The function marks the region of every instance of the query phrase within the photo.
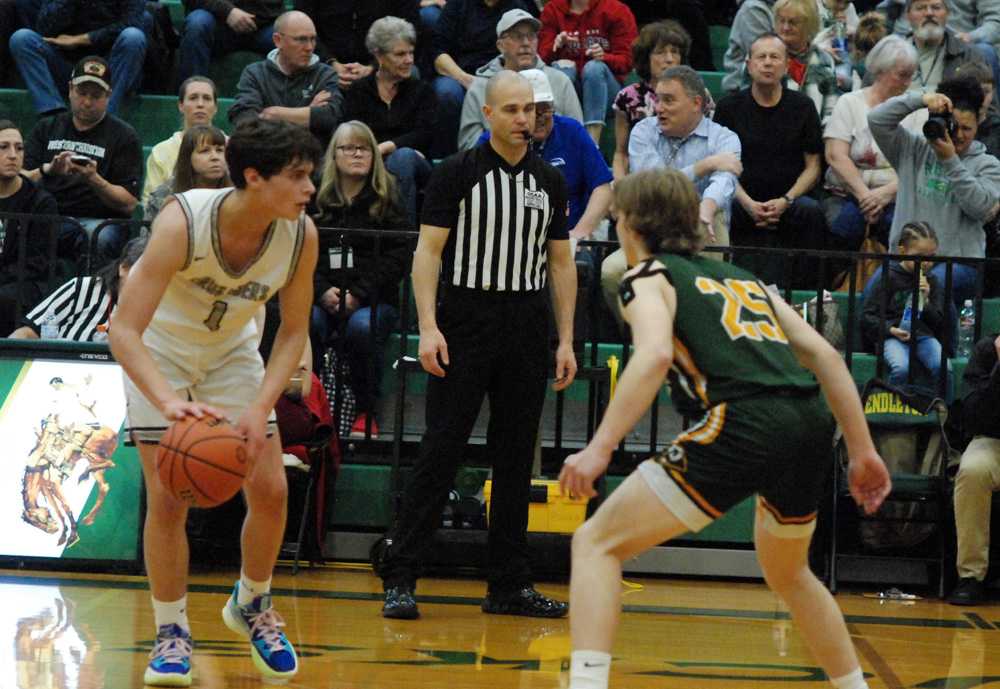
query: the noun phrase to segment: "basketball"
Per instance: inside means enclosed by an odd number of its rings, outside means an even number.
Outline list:
[[[157,468],[161,481],[174,497],[192,507],[206,508],[218,505],[228,500],[238,492],[246,475],[248,456],[245,439],[229,421],[208,417],[200,419],[190,416],[171,424],[160,442],[157,454]]]

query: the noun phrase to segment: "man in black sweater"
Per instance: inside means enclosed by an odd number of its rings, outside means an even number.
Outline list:
[[[72,110],[39,120],[28,137],[25,147],[24,174],[55,197],[61,215],[71,216],[76,219],[63,225],[59,235],[60,253],[69,257],[78,257],[84,254],[86,236],[81,226],[97,232],[95,243],[97,265],[117,258],[127,238],[127,224],[104,224],[108,218],[129,219],[138,203],[139,185],[142,174],[142,149],[138,135],[133,127],[108,111],[112,75],[106,62],[98,56],[87,56],[79,62],[72,73],[69,97]]]
[[[211,60],[238,50],[253,51],[265,56],[273,47],[274,21],[285,9],[284,0],[184,0],[186,15],[179,53],[178,77],[179,83],[192,76],[206,76]]]
[[[949,597],[949,602],[956,605],[975,605],[983,602],[985,595],[984,581],[989,563],[990,527],[992,493],[1000,489],[1000,348],[1000,335],[994,333],[977,341],[963,376],[966,393],[962,400],[963,425],[966,436],[972,439],[962,456],[954,490],[954,502],[957,539],[957,570],[960,581]]]

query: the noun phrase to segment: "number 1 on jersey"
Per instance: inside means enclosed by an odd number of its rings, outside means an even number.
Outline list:
[[[213,308],[208,316],[203,322],[210,331],[218,331],[220,327],[221,321],[225,314],[228,308],[228,303],[223,301],[215,301],[213,304]]]
[[[762,287],[755,281],[726,278],[723,283],[701,275],[695,280],[695,285],[702,294],[720,294],[725,301],[720,321],[726,332],[733,341],[744,337],[756,341],[765,339],[777,342],[788,343],[787,337],[784,333]],[[765,318],[758,321],[742,319],[742,309]]]

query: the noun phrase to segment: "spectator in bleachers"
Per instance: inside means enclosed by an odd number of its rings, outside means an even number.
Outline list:
[[[888,367],[888,382],[897,387],[907,386],[910,373],[910,339],[916,337],[916,357],[929,376],[928,380],[937,385],[942,354],[942,344],[947,328],[947,310],[942,286],[935,276],[925,273],[920,260],[890,261],[888,279],[874,281],[872,291],[865,294],[861,320],[861,331],[867,348],[876,352],[881,341],[882,357]],[[904,225],[900,235],[900,240],[893,253],[917,257],[933,256],[938,249],[937,234],[927,222],[912,222]],[[914,280],[918,282],[918,303],[913,305]]]
[[[812,44],[820,26],[816,0],[777,0],[773,7],[776,33],[784,42],[788,53],[787,84],[788,88],[800,90],[812,100],[823,122],[828,119],[842,91],[837,83],[834,60],[830,53]],[[849,91],[852,86],[849,82],[844,89]]]
[[[117,113],[123,98],[141,85],[147,38],[144,28],[148,22],[143,0],[37,0],[35,21],[27,27],[17,30],[10,39],[10,51],[28,90],[37,113],[44,114],[67,109],[63,95],[74,65],[86,55],[103,55],[110,65],[108,112]]]
[[[873,49],[866,60],[866,69],[871,85],[840,97],[824,132],[825,155],[828,166],[823,186],[830,195],[823,201],[831,231],[843,241],[846,248],[857,250],[865,238],[866,226],[883,247],[888,247],[889,230],[892,223],[898,180],[896,173],[875,142],[869,129],[867,116],[871,109],[891,98],[906,93],[916,69],[917,56],[912,44],[897,36],[887,36]],[[917,132],[923,120],[912,114],[900,125]]]
[[[317,53],[332,66],[338,75],[340,88],[346,90],[355,82],[371,74],[377,66],[374,55],[367,43],[370,29],[373,23],[382,18],[391,16],[406,20],[412,27],[420,27],[418,4],[413,0],[294,0],[295,9],[302,11],[311,17],[317,27],[318,37]],[[413,46],[417,47],[419,43],[414,35]]]
[[[251,51],[265,56],[273,47],[274,22],[285,9],[285,0],[183,0],[186,13],[180,44],[178,62],[178,79],[182,82],[193,76],[208,74],[212,61],[237,50]]]
[[[0,232],[3,238],[0,253],[0,333],[10,332],[18,315],[18,307],[25,308],[33,304],[41,297],[48,274],[50,245],[54,239],[50,222],[8,218],[0,215]],[[0,214],[13,213],[22,214],[55,215],[58,211],[55,199],[48,193],[22,174],[24,159],[24,144],[20,129],[10,120],[0,120]],[[23,236],[24,256],[20,255]],[[23,261],[23,273],[18,267]]]
[[[595,143],[599,141],[612,103],[632,65],[631,47],[637,36],[635,20],[628,6],[617,0],[550,0],[542,11],[539,38],[539,55],[550,65],[563,71],[573,81],[581,100],[585,125]]]
[[[92,276],[73,278],[58,288],[28,313],[21,321],[21,325],[8,336],[15,339],[62,339],[83,342],[106,342],[108,330],[118,296],[131,268],[138,260],[146,245],[146,238],[140,237],[127,242],[120,256],[100,269]]]
[[[69,95],[70,110],[40,120],[29,135],[25,149],[25,174],[55,197],[61,214],[74,217],[79,222],[65,223],[59,232],[60,254],[74,258],[84,255],[87,236],[82,227],[92,230],[106,219],[130,218],[137,205],[142,169],[142,150],[138,134],[133,127],[108,111],[112,72],[104,58],[89,55],[78,62],[71,75]],[[103,262],[116,258],[127,238],[127,224],[109,224],[100,229],[96,242],[97,257]]]
[[[994,81],[1000,79],[1000,64],[995,47],[1000,41],[1000,4],[993,0],[931,0],[918,4],[917,0],[895,0],[906,7],[906,13],[899,16],[893,29],[896,33],[908,37],[915,32],[915,28],[922,26],[927,16],[933,17],[938,25],[946,27],[949,35],[958,41],[954,48],[968,48],[989,67],[994,76]],[[944,44],[947,52],[953,50],[946,39]],[[950,76],[946,71],[944,77]]]
[[[182,129],[176,132],[168,139],[158,143],[153,148],[147,160],[142,199],[144,206],[148,201],[150,194],[168,180],[174,169],[184,132],[196,125],[210,125],[217,111],[217,91],[214,82],[207,77],[195,76],[187,79],[180,85],[178,97],[178,106],[182,119]]]
[[[984,100],[978,115],[979,124],[976,139],[985,145],[987,153],[996,157],[1000,156],[1000,113],[995,98],[996,88],[993,79],[992,71],[985,63],[974,61],[959,66],[956,71],[956,76],[970,76],[978,81],[983,90]]]
[[[313,330],[323,342],[335,331],[335,319],[346,318],[344,349],[351,374],[351,386],[355,392],[357,415],[351,432],[363,435],[369,423],[372,437],[379,435],[374,415],[379,392],[385,341],[398,320],[399,286],[409,270],[411,248],[406,238],[366,235],[345,235],[327,228],[359,228],[375,230],[405,230],[414,228],[400,201],[394,179],[386,170],[378,153],[378,144],[372,131],[360,121],[348,121],[338,127],[329,144],[317,199],[318,214],[315,219],[319,234],[319,257],[314,282]]]
[[[957,545],[956,567],[959,580],[948,599],[953,605],[979,605],[986,599],[985,580],[989,566],[991,510],[993,493],[1000,490],[1000,398],[1000,335],[992,333],[976,342],[963,375],[965,391],[961,407],[963,432],[971,441],[963,453],[954,486],[954,504]]]
[[[520,9],[537,16],[538,9],[533,0],[448,0],[433,31],[431,57],[436,74],[432,83],[438,104],[438,118],[440,135],[436,140],[434,158],[442,158],[456,152],[461,111],[466,91],[473,85],[476,71],[495,57],[496,45],[496,25],[505,13],[513,9]]]
[[[400,195],[412,223],[416,226],[417,195],[428,179],[432,167],[427,159],[435,133],[436,100],[432,88],[412,74],[416,41],[415,27],[404,19],[391,16],[376,20],[369,29],[367,39],[368,50],[376,57],[377,69],[345,91],[343,120],[360,120],[370,128],[379,142],[378,151],[388,170],[398,179]]]
[[[187,129],[184,133],[171,175],[152,192],[144,205],[144,220],[152,221],[171,195],[198,188],[221,188],[232,186],[225,157],[226,135],[222,130],[209,124],[198,124]]]
[[[983,144],[975,140],[984,95],[978,81],[970,76],[959,76],[940,82],[937,93],[909,93],[892,98],[870,111],[868,121],[872,136],[899,177],[895,212],[890,234],[890,247],[898,244],[903,225],[914,220],[926,221],[938,229],[939,253],[946,256],[982,258],[985,254],[984,223],[996,215],[1000,196],[1000,161],[987,153]],[[927,139],[922,132],[912,132],[899,125],[908,114],[926,107],[933,116],[950,112],[955,122],[955,129],[943,138]],[[975,266],[955,264],[953,271],[953,296],[957,305],[974,296],[978,271]],[[945,263],[939,263],[931,272],[944,284]]]
[[[238,82],[236,99],[228,111],[229,120],[236,126],[243,120],[258,116],[264,119],[279,119],[306,127],[322,141],[326,141],[342,118],[343,98],[338,86],[338,76],[331,66],[320,62],[315,54],[316,30],[312,20],[302,12],[292,10],[281,15],[275,20],[274,41],[276,48],[269,53],[265,59],[247,66],[243,71]]]
[[[690,37],[681,25],[671,20],[644,25],[632,47],[633,65],[640,80],[621,89],[615,98],[612,108],[615,113],[615,149],[613,164],[615,180],[628,174],[628,149],[630,132],[638,122],[655,114],[657,102],[655,83],[664,70],[687,63],[690,44]],[[715,102],[706,88],[704,100],[704,114],[711,119],[714,112]]]
[[[704,115],[704,99],[705,87],[700,75],[688,66],[676,66],[666,70],[655,83],[656,107],[655,115],[642,120],[633,128],[629,143],[629,172],[658,168],[675,168],[692,180],[700,197],[699,221],[707,237],[706,246],[728,246],[731,204],[737,187],[737,179],[743,168],[740,160],[742,148],[737,134]],[[621,318],[618,306],[618,286],[627,268],[624,251],[619,249],[605,259],[601,267],[601,284],[605,301],[619,322]],[[707,251],[706,256],[722,260],[725,254]]]
[[[978,53],[968,45],[948,26],[950,13],[947,0],[907,0],[906,9],[906,16],[912,31],[910,38],[918,52],[918,69],[910,91],[921,94],[934,92],[942,80],[953,76],[958,66],[972,59],[978,59]]]
[[[819,180],[823,147],[821,124],[813,101],[803,94],[783,87],[788,62],[785,44],[777,35],[769,34],[752,43],[747,69],[751,82],[751,87],[725,97],[717,105],[715,122],[738,134],[742,148],[742,171],[735,196],[738,203],[733,206],[730,237],[733,246],[817,249],[824,247],[828,230],[823,212],[818,202],[807,196]],[[798,261],[790,270],[786,270],[784,257],[736,253],[733,259],[768,283],[816,288],[816,273],[809,261]]]
[[[564,73],[545,64],[538,55],[538,30],[542,24],[534,17],[522,9],[513,9],[505,13],[497,24],[496,29],[497,38],[496,45],[501,54],[476,71],[476,78],[466,93],[462,108],[458,141],[459,150],[474,147],[486,128],[486,119],[483,111],[486,85],[490,77],[502,70],[521,71],[531,69],[542,70],[547,78],[554,100],[553,105],[555,114],[570,117],[582,123],[583,115],[578,97],[572,83]]]
[[[866,76],[866,68],[865,64],[867,56],[884,37],[889,34],[888,24],[884,14],[876,11],[864,13],[858,20],[858,27],[851,39],[851,58],[855,73],[854,90],[858,90],[864,84],[870,83]]]
[[[736,92],[743,87],[745,66],[749,57],[751,45],[761,36],[774,32],[774,17],[773,10],[774,0],[743,0],[735,16],[730,30],[727,50],[724,56],[724,67],[725,75],[722,81],[722,88],[727,93]]]

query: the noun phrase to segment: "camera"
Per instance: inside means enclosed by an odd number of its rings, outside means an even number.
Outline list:
[[[945,139],[946,135],[952,139],[956,136],[958,125],[951,113],[944,113],[930,116],[923,126],[922,130],[924,137],[928,140],[938,140]]]

